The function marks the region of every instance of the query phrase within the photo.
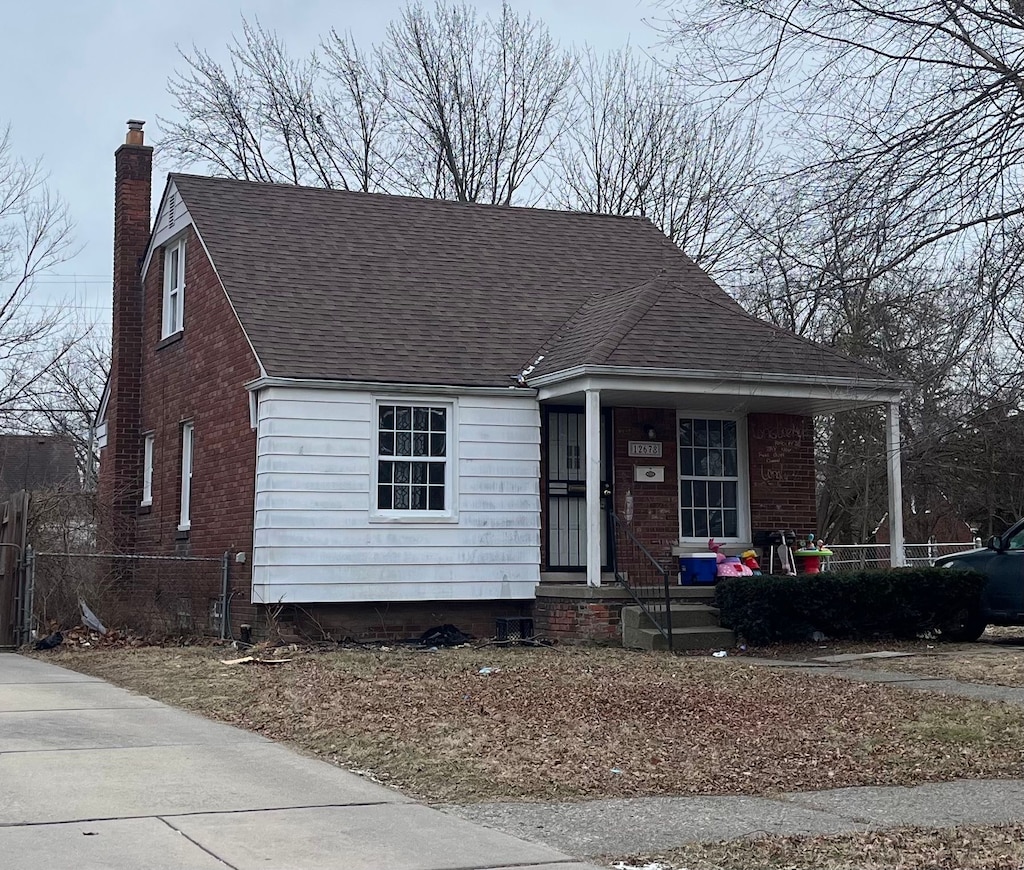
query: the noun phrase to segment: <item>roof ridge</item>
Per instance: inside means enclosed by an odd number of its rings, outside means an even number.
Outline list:
[[[629,290],[640,290],[630,302],[625,311],[608,329],[604,336],[587,356],[587,363],[599,364],[606,361],[619,346],[628,334],[646,315],[660,298],[664,290],[664,278],[665,272],[663,268],[656,276]]]
[[[643,215],[623,215],[605,212],[560,208],[467,201],[375,191],[354,190],[347,188],[333,188],[311,185],[234,178],[229,176],[213,176],[171,171],[167,176],[168,180],[181,179],[191,179],[203,182],[227,183],[284,190],[289,189],[332,195],[363,197],[374,199],[402,200],[431,203],[444,207],[459,208],[467,207],[506,212],[531,213],[606,219],[644,224],[657,228],[649,218]]]

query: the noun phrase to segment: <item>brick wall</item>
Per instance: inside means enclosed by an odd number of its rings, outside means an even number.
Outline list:
[[[632,521],[627,526],[662,564],[672,564],[671,550],[679,535],[676,414],[673,409],[615,408],[613,412],[614,498],[615,511],[620,518],[627,520],[627,496],[632,493]],[[644,425],[652,425],[662,446],[662,459],[628,457],[628,441],[648,441],[644,431]],[[645,570],[647,563],[635,549],[619,539],[619,568],[635,573]],[[664,482],[634,482],[635,466],[664,466]]]
[[[747,422],[750,474],[751,530],[791,529],[803,536],[816,531],[816,484],[812,417],[780,414],[750,414]]]
[[[177,339],[161,339],[163,251],[154,254],[144,285],[145,312],[142,358],[144,376],[140,432],[155,434],[152,507],[138,508],[137,535],[139,552],[203,556],[217,556],[227,550],[246,552],[246,562],[231,564],[236,599],[232,606],[234,624],[254,618],[248,605],[254,505],[255,435],[249,425],[249,398],[243,384],[259,375],[258,366],[215,273],[192,227],[186,231],[184,328]],[[179,532],[182,424],[186,420],[194,424],[194,451],[189,532]]]
[[[425,602],[369,602],[361,603],[305,605],[284,608],[277,614],[273,608],[263,608],[255,624],[258,635],[273,637],[278,634],[282,637],[317,641],[355,639],[363,641],[391,641],[415,638],[434,627],[449,624],[478,638],[494,637],[497,617],[530,617],[533,601],[430,601]]]
[[[571,598],[539,597],[534,605],[534,619],[536,636],[555,642],[568,643],[620,644],[621,640],[621,611],[623,606],[631,602],[623,600],[583,600]]]

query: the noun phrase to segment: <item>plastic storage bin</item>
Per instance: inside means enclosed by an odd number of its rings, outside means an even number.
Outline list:
[[[683,554],[679,556],[680,570],[680,585],[712,584],[716,581],[717,569],[717,554],[710,552]]]

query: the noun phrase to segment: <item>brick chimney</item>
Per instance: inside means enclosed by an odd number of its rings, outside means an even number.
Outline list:
[[[126,552],[134,551],[137,510],[141,496],[142,460],[141,405],[143,310],[141,267],[150,234],[152,167],[152,147],[144,144],[143,121],[129,120],[126,141],[115,152],[112,349],[107,412],[107,437],[98,489],[100,511],[101,547]]]

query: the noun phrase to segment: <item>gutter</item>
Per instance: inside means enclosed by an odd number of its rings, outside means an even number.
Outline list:
[[[329,390],[347,389],[356,391],[414,395],[449,395],[453,396],[468,395],[497,396],[536,397],[539,391],[532,387],[506,386],[463,386],[447,384],[419,384],[349,380],[313,379],[261,376],[245,384],[245,388],[251,392],[272,387],[297,388]]]
[[[543,387],[582,377],[605,376],[672,379],[702,381],[749,383],[770,383],[805,386],[809,385],[853,389],[868,389],[896,393],[900,393],[910,388],[911,384],[907,382],[882,379],[835,377],[782,373],[745,372],[596,365],[582,365],[529,379],[531,386]]]

